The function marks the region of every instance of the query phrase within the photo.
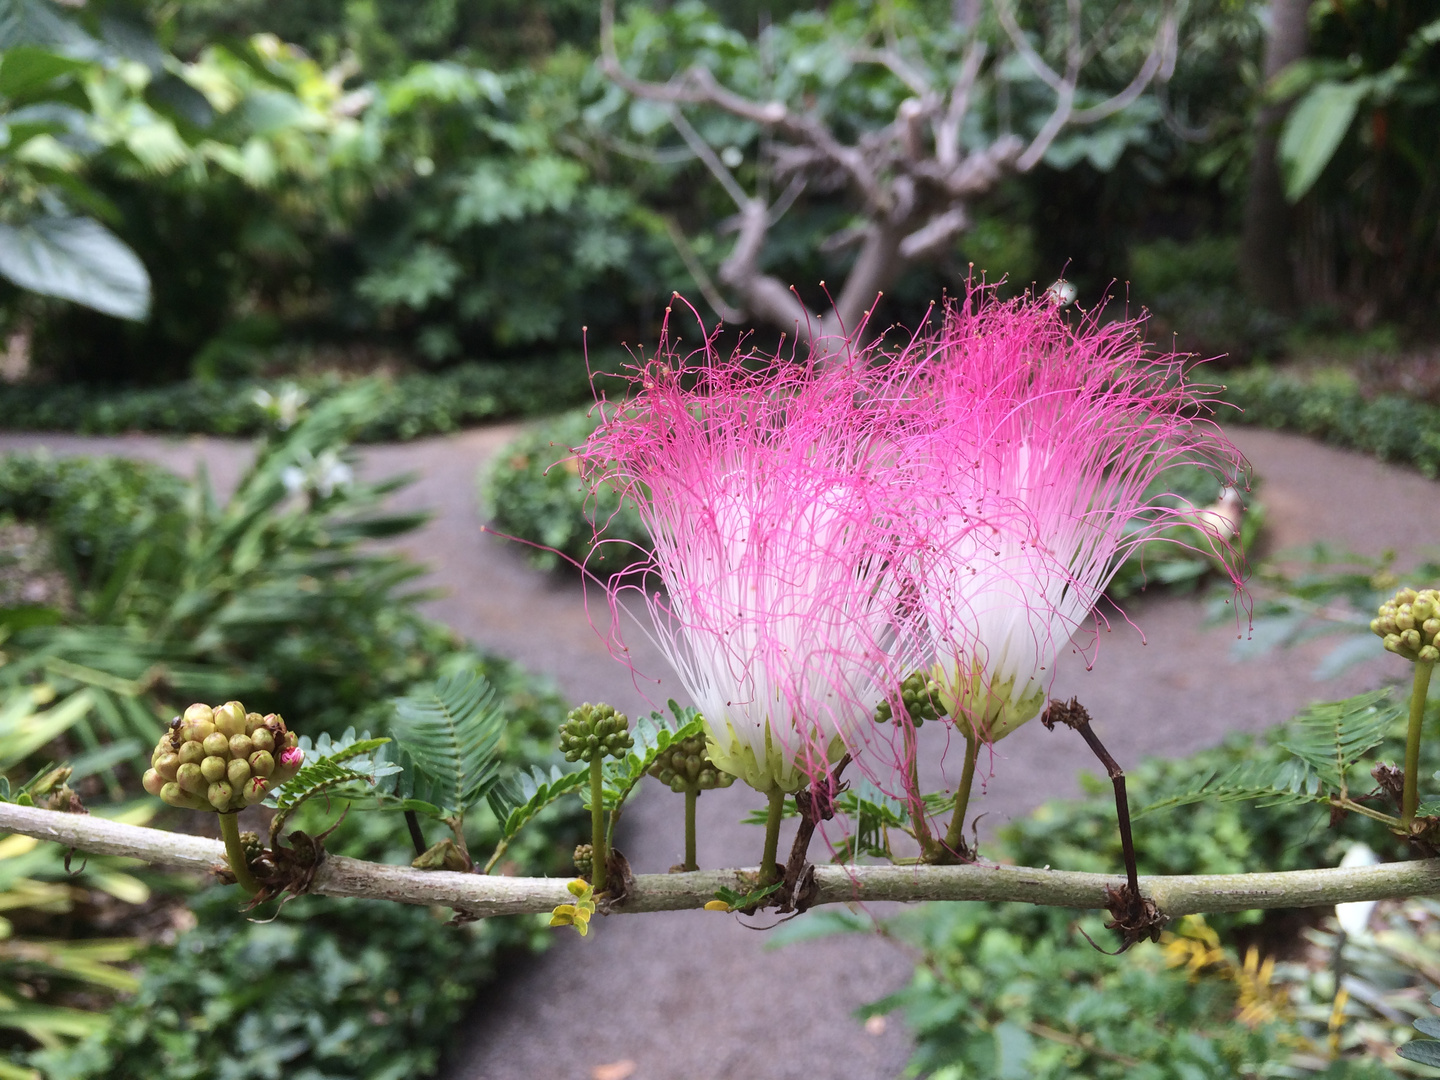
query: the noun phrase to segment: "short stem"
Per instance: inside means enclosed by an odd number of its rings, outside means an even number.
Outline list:
[[[918,755],[917,732],[913,725],[900,720],[902,728],[908,789],[906,793],[911,803],[910,815],[912,822],[913,834],[919,845],[923,857],[928,857],[934,849],[934,842],[930,834],[918,776]]]
[[[958,855],[968,851],[964,837],[966,816],[971,793],[980,743],[972,731],[964,732],[966,744],[965,756],[960,786],[956,793],[955,808],[945,839],[945,846],[950,852]]]
[[[689,871],[698,871],[697,850],[696,819],[696,810],[699,791],[693,788],[687,788],[685,795],[686,802],[685,809],[685,849],[684,870]]]
[[[768,794],[769,803],[766,827],[765,845],[760,867],[760,882],[761,886],[773,884],[781,877],[776,861],[781,823],[786,794],[777,788]]]
[[[1418,776],[1420,768],[1420,748],[1425,707],[1429,684],[1434,666],[1433,662],[1416,661],[1414,671],[1407,736],[1401,822],[1404,829],[1409,830],[1419,805],[1418,786]]]
[[[417,857],[424,855],[427,849],[424,837],[419,824],[417,812],[410,810],[405,810],[404,817],[408,831]]]
[[[592,883],[594,892],[599,893],[604,891],[606,884],[606,873],[607,855],[605,839],[603,796],[603,758],[597,754],[590,764],[590,779],[592,810]]]
[[[239,886],[251,895],[257,894],[262,888],[249,869],[247,854],[240,838],[236,813],[219,813],[220,830],[225,845],[227,860]]]

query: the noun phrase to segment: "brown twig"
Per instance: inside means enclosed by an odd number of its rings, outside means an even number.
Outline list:
[[[1076,730],[1105,767],[1114,788],[1118,822],[1127,878],[1126,884],[1118,888],[1106,887],[1106,906],[1113,918],[1106,928],[1118,930],[1122,939],[1121,953],[1143,939],[1157,940],[1166,919],[1156,905],[1142,894],[1139,883],[1124,772],[1091,728],[1088,711],[1073,697],[1068,703],[1051,701],[1041,717],[1041,723],[1050,731],[1058,722]]]
[[[799,825],[785,869],[783,885],[777,894],[781,913],[806,911],[813,902],[816,893],[814,867],[808,860],[808,849],[815,830],[821,821],[833,819],[835,799],[841,791],[840,776],[852,758],[847,752],[820,783],[798,792],[794,796],[800,819]]]

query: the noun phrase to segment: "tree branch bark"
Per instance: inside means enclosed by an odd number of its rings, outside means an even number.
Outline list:
[[[1325,906],[1343,902],[1405,898],[1440,893],[1440,858],[1361,867],[1233,875],[1139,877],[1140,890],[1171,919],[1185,914]],[[1009,866],[817,866],[817,904],[890,901],[908,902],[938,900],[1009,901],[1083,909],[1104,909],[1106,887],[1120,880],[1114,876]],[[331,855],[317,868],[310,891],[321,895],[368,898],[423,905],[444,905],[477,917],[546,912],[572,900],[564,879],[496,877],[377,864]],[[112,822],[98,817],[0,803],[0,830],[52,841],[89,853],[131,857],[150,863],[207,871],[222,864],[224,845],[216,840]],[[638,876],[625,903],[612,909],[617,912],[644,912],[701,908],[721,886],[744,892],[754,884],[740,875],[758,873],[754,868]]]

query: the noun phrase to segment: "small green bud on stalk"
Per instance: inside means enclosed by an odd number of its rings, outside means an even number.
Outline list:
[[[234,791],[242,791],[246,782],[252,777],[248,762],[242,759],[233,759],[228,762],[226,779]]]
[[[254,749],[250,737],[242,734],[231,737],[229,741],[229,753],[232,758],[241,759],[248,758]]]
[[[186,762],[180,757],[172,753],[166,753],[158,756],[153,766],[156,772],[167,780],[176,780],[177,771],[180,766]]]
[[[206,750],[201,742],[190,740],[182,743],[179,749],[178,757],[179,763],[200,763],[206,756]]]
[[[223,811],[229,807],[233,791],[228,783],[222,781],[210,784],[206,792],[206,800],[217,810]]]
[[[249,735],[264,725],[265,719],[261,714],[254,712],[250,712],[246,714],[245,733]]]
[[[263,800],[268,792],[269,786],[265,778],[257,776],[251,778],[244,787],[244,803],[248,806],[257,804]]]
[[[246,713],[242,704],[237,701],[231,701],[214,710],[216,730],[227,737],[245,733]]]
[[[207,782],[213,783],[225,779],[227,771],[228,759],[218,756],[208,756],[201,761],[200,766],[202,774]]]
[[[229,755],[229,738],[221,732],[217,731],[205,738],[202,744],[204,751],[207,755],[222,756]]]
[[[262,727],[256,729],[250,736],[253,749],[257,751],[273,752],[275,748],[275,740],[273,734],[266,728]]]
[[[250,755],[248,762],[251,773],[255,776],[263,778],[270,777],[274,771],[275,765],[273,756],[265,750],[258,750]]]
[[[208,805],[198,796],[187,792],[180,787],[178,783],[172,782],[164,785],[160,793],[160,798],[169,805],[179,808],[199,810],[209,809]]]
[[[198,723],[214,723],[214,713],[210,706],[202,703],[196,703],[189,706],[183,714],[183,722],[187,724]]]
[[[166,779],[156,770],[153,768],[146,771],[142,778],[142,785],[147,792],[158,797],[167,783]]]
[[[205,779],[200,765],[192,764],[183,764],[177,769],[176,781],[183,790],[195,795],[202,795],[210,783]]]

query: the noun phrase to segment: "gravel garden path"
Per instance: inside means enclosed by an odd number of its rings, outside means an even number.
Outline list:
[[[511,971],[477,1001],[444,1080],[813,1080],[889,1080],[900,1075],[911,1048],[902,1024],[855,1020],[854,1009],[904,986],[912,970],[908,956],[877,938],[827,938],[769,951],[766,936],[713,912],[602,919],[588,939],[558,932],[551,950]],[[431,508],[433,520],[399,546],[434,569],[425,583],[443,591],[425,610],[483,646],[549,675],[575,700],[605,700],[634,715],[681,694],[660,658],[639,633],[627,635],[638,678],[615,659],[590,625],[578,579],[533,571],[517,546],[479,532],[474,473],[519,429],[506,425],[400,445],[365,447],[362,467],[372,477],[413,471],[417,481],[394,498],[396,506]],[[1054,693],[1083,699],[1107,744],[1124,765],[1148,754],[1181,755],[1214,743],[1230,731],[1256,731],[1287,718],[1308,701],[1352,694],[1396,673],[1385,657],[1320,684],[1310,674],[1324,646],[1244,659],[1244,623],[1207,626],[1199,600],[1141,597],[1103,634],[1093,671],[1078,654],[1062,661]],[[1268,546],[1275,550],[1321,539],[1364,554],[1397,547],[1399,567],[1412,566],[1440,534],[1440,487],[1416,474],[1292,436],[1241,428],[1230,433],[1255,466],[1268,514]],[[998,747],[973,812],[983,812],[981,835],[1048,798],[1079,795],[1078,772],[1099,770],[1072,740],[1031,723]],[[57,453],[114,453],[156,461],[188,474],[202,460],[219,490],[232,488],[249,455],[248,446],[218,440],[0,435],[0,450],[47,446]],[[627,814],[620,841],[637,872],[660,872],[679,860],[683,846],[679,799],[647,784]],[[759,800],[738,785],[700,800],[700,857],[703,866],[754,864],[762,830],[737,823]],[[938,785],[956,768],[957,753],[947,769],[934,765],[927,780]],[[1378,523],[1406,521],[1403,536]]]

